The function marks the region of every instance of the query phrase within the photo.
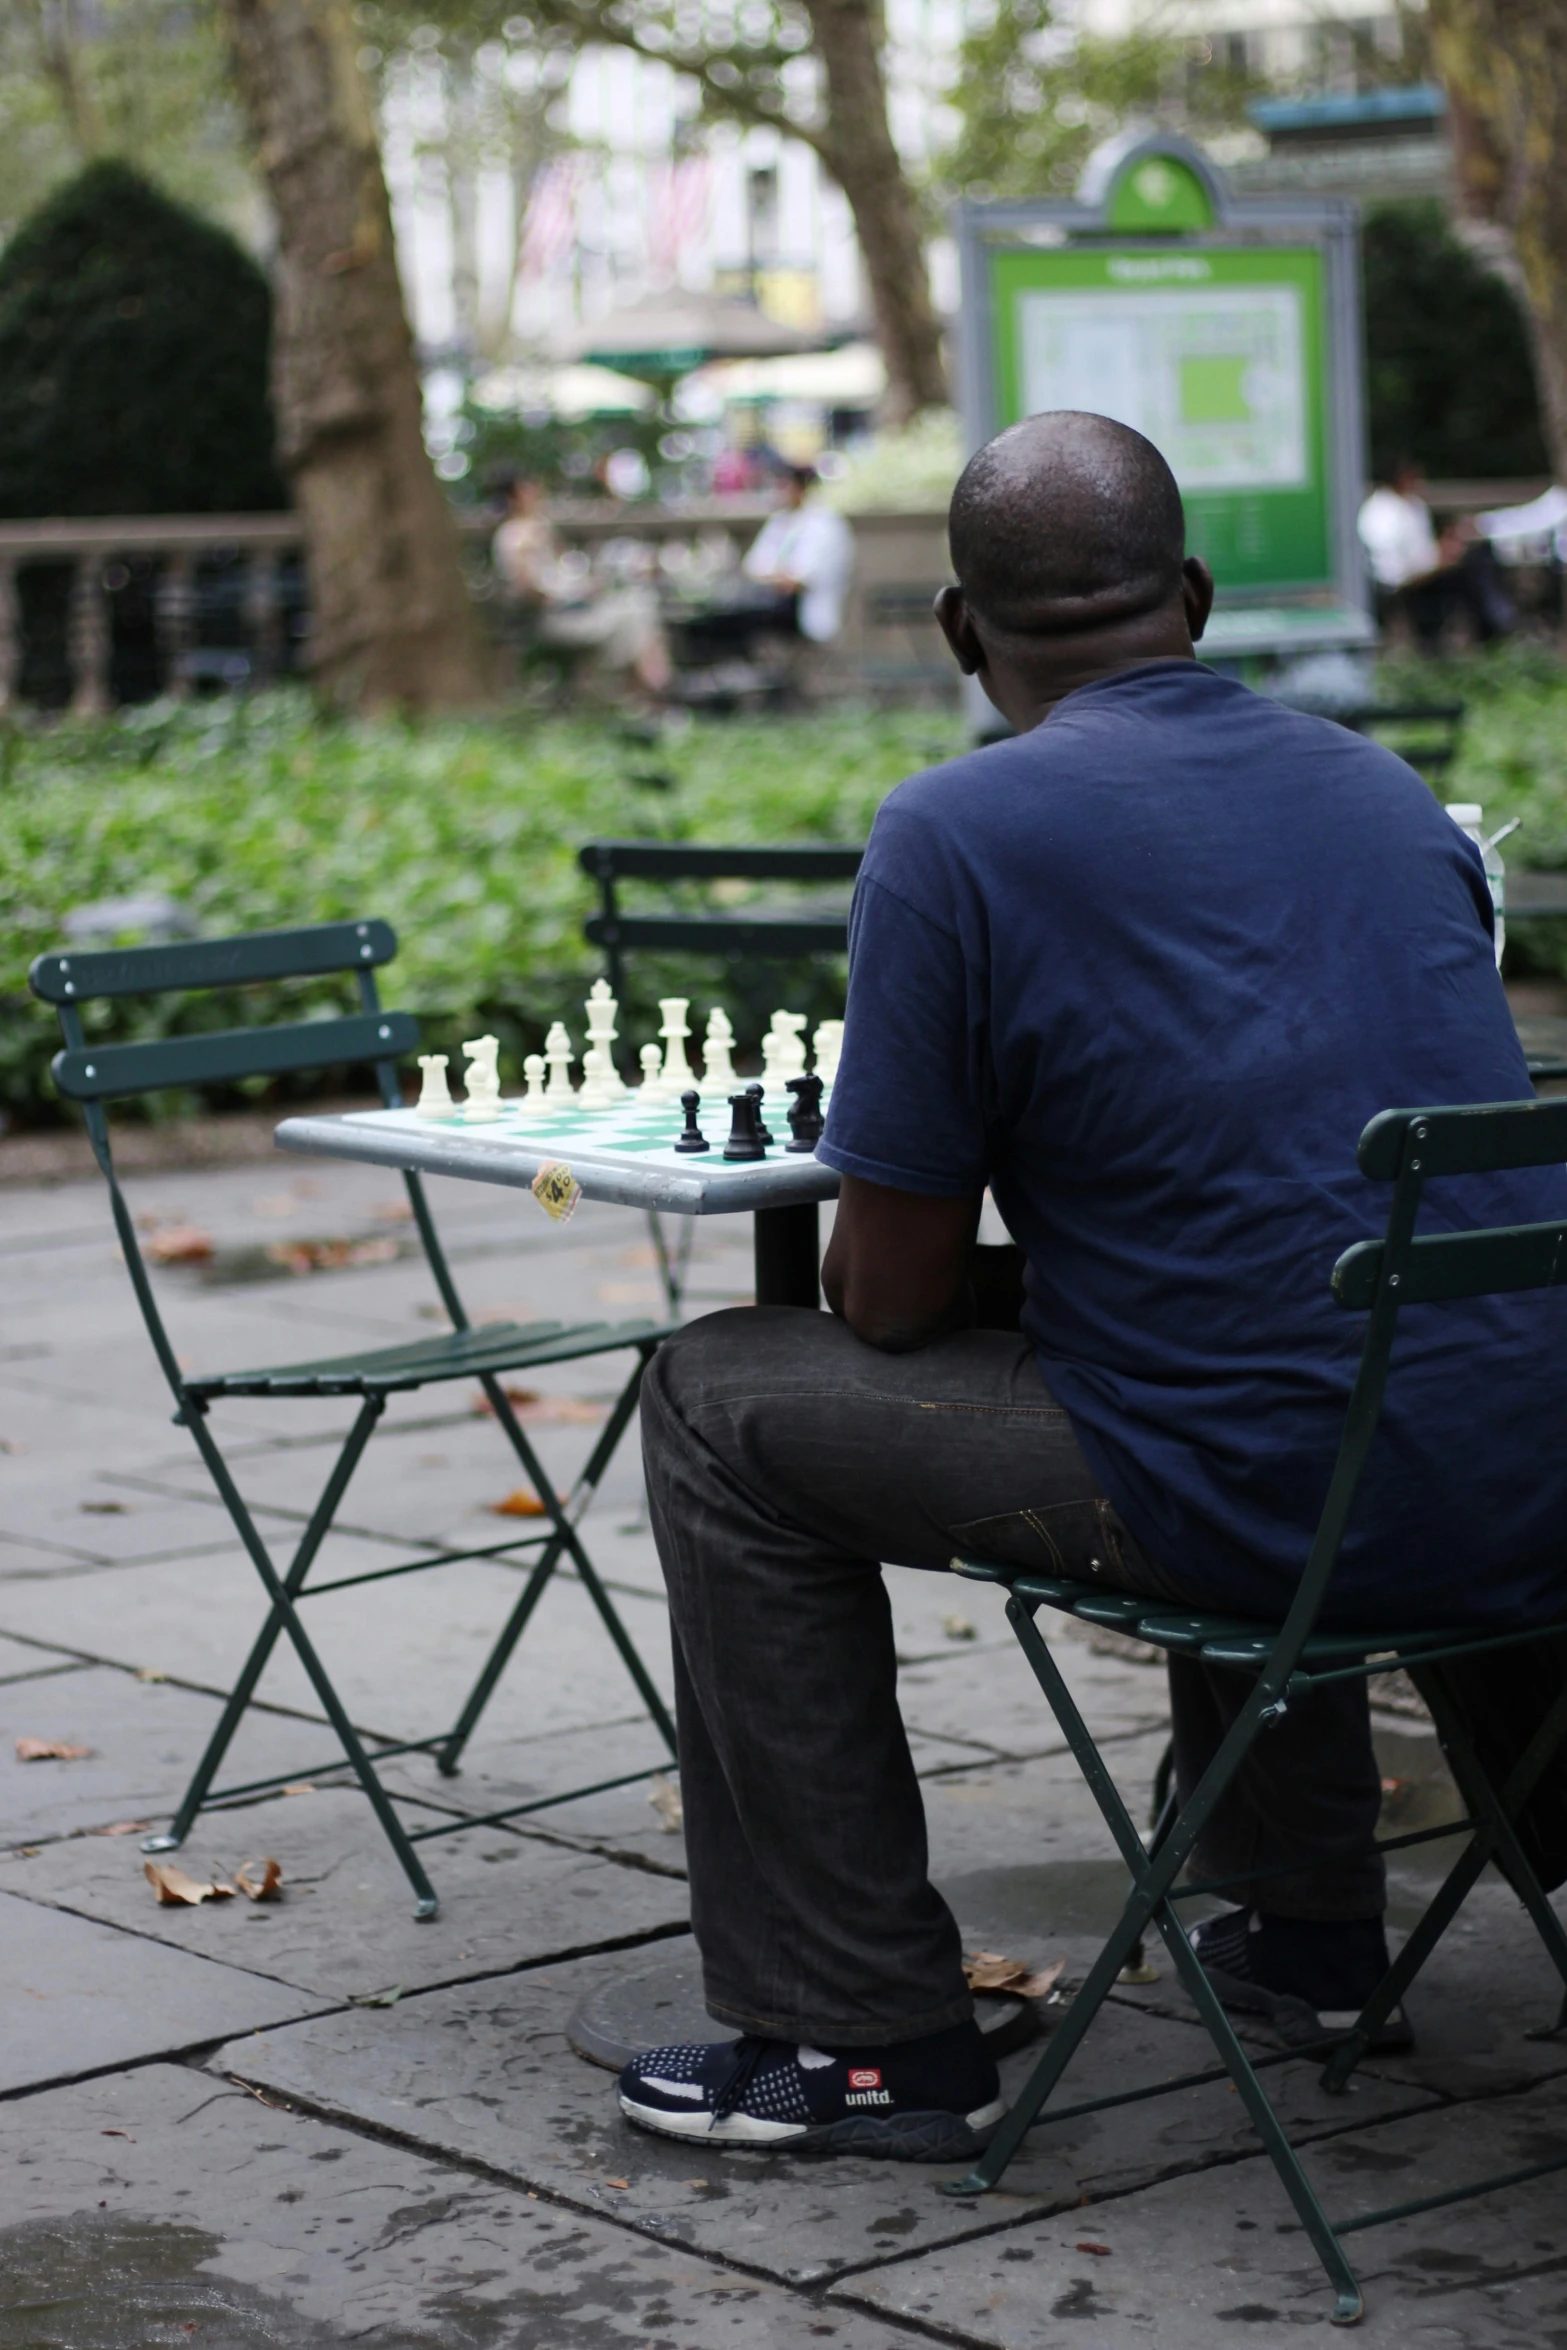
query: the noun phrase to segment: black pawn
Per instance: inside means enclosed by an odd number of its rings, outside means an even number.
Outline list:
[[[766,1126],[763,1115],[763,1104],[765,1097],[765,1089],[761,1083],[751,1083],[745,1089],[746,1093],[756,1103],[757,1130],[759,1138],[764,1146],[771,1145],[774,1139],[771,1133]]]
[[[706,1153],[711,1147],[697,1127],[697,1113],[700,1096],[695,1090],[682,1093],[681,1102],[685,1115],[684,1130],[673,1146],[676,1152],[684,1154]]]
[[[820,1107],[823,1083],[819,1075],[807,1074],[787,1079],[785,1088],[796,1099],[787,1116],[792,1138],[785,1147],[788,1152],[802,1154],[812,1153],[824,1130],[824,1121]]]
[[[732,1130],[722,1155],[726,1161],[755,1161],[765,1158],[766,1148],[760,1129],[759,1105],[754,1093],[749,1089],[731,1096]]]

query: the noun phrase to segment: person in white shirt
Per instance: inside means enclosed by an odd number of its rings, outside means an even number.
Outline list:
[[[1448,620],[1456,614],[1464,616],[1474,637],[1482,643],[1510,632],[1517,619],[1492,551],[1469,521],[1452,524],[1438,536],[1428,504],[1420,493],[1424,476],[1418,466],[1406,459],[1395,464],[1386,483],[1375,488],[1360,507],[1356,527],[1377,589],[1378,618],[1385,622],[1401,614],[1407,617],[1422,651],[1439,652]]]
[[[781,602],[792,601],[797,632],[813,644],[831,643],[841,632],[854,555],[852,531],[841,515],[808,501],[819,477],[811,467],[794,467],[786,474],[782,507],[768,519],[744,558],[743,569],[749,579],[776,592]]]

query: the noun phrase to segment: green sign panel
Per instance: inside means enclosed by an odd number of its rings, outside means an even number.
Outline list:
[[[1362,482],[1358,300],[1354,222],[1344,206],[1234,207],[1207,160],[1179,141],[1144,141],[1098,157],[1076,206],[972,206],[962,212],[966,410],[973,445],[1030,414],[1071,407],[1110,415],[1146,434],[1170,461],[1186,505],[1189,550],[1207,559],[1219,585],[1214,637],[1297,650],[1310,641],[1356,643],[1370,633],[1353,522]]]

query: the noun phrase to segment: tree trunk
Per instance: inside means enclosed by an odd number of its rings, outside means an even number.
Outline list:
[[[311,671],[319,689],[339,704],[366,709],[463,707],[486,699],[489,679],[483,638],[462,575],[456,526],[422,443],[420,384],[398,276],[387,195],[349,0],[220,0],[241,98],[278,220],[272,384],[281,462],[288,475],[305,535],[312,601]]]
[[[850,204],[869,282],[888,378],[886,417],[895,425],[950,400],[939,322],[930,294],[917,202],[891,135],[881,54],[885,30],[878,0],[805,0],[826,85],[826,125],[818,149]]]
[[[1471,218],[1506,236],[1531,320],[1544,427],[1557,481],[1567,481],[1567,129],[1567,0],[1438,0],[1432,12],[1434,54],[1452,104],[1461,205]]]

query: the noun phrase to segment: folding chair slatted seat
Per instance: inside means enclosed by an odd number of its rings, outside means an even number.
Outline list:
[[[787,961],[802,957],[841,956],[847,953],[848,907],[820,901],[725,911],[710,904],[665,913],[626,912],[617,895],[623,882],[650,882],[665,887],[741,882],[780,882],[818,887],[855,880],[864,848],[812,842],[776,846],[598,839],[579,850],[578,865],[600,890],[600,910],[583,925],[586,939],[604,953],[606,977],[617,996],[624,994],[626,952],[691,953],[730,961]],[[681,1217],[679,1238],[671,1251],[660,1215],[649,1211],[649,1228],[670,1315],[680,1312],[696,1221]]]
[[[644,1369],[667,1329],[649,1320],[470,1324],[416,1173],[403,1177],[417,1233],[451,1329],[414,1341],[299,1363],[187,1375],[173,1352],[114,1163],[104,1104],[149,1091],[370,1064],[385,1106],[402,1106],[395,1062],[419,1041],[412,1017],[380,1007],[375,971],[395,956],[396,934],[382,921],[330,923],[209,941],[38,957],[29,974],[34,993],[57,1008],[66,1044],[52,1064],[60,1093],[81,1104],[135,1293],[181,1424],[188,1428],[266,1592],[270,1610],[168,1832],[145,1841],[148,1852],[178,1848],[202,1811],[325,1771],[350,1771],[364,1792],[416,1896],[416,1915],[433,1916],[438,1901],[415,1847],[433,1837],[521,1816],[646,1776],[675,1756],[674,1724],[579,1533],[579,1522],[632,1418]],[[567,1562],[587,1591],[659,1734],[666,1752],[647,1769],[486,1814],[408,1830],[375,1766],[393,1756],[432,1751],[443,1774],[455,1774],[464,1748],[548,1585]],[[389,1397],[456,1380],[475,1380],[541,1506],[537,1529],[462,1549],[429,1550],[395,1565],[309,1582],[310,1571]],[[349,1718],[298,1611],[313,1598],[474,1558],[528,1566],[521,1590],[454,1725],[435,1737],[365,1741]],[[287,1564],[275,1562],[208,1423],[211,1406],[236,1397],[284,1400],[358,1398],[359,1409]],[[80,1008],[100,1000],[352,973],[361,1003],[357,1013],[142,1042],[88,1043]],[[627,1351],[634,1364],[568,1497],[558,1496],[501,1383],[507,1373]],[[224,1788],[213,1782],[279,1638],[288,1637],[342,1750],[327,1762]]]
[[[1566,1629],[1402,1625],[1361,1632],[1316,1629],[1378,1423],[1398,1316],[1405,1307],[1567,1283],[1567,1222],[1416,1235],[1422,1189],[1429,1179],[1567,1162],[1567,1101],[1543,1101],[1383,1112],[1364,1129],[1357,1158],[1363,1175],[1394,1186],[1385,1237],[1356,1244],[1341,1257],[1331,1279],[1336,1302],[1369,1317],[1331,1483],[1296,1596],[1282,1623],[1254,1622],[1119,1594],[977,1558],[953,1559],[958,1573],[1007,1589],[1007,1616],[1127,1866],[1131,1887],[1121,1918],[976,2169],[945,2191],[965,2197],[997,2187],[1027,2131],[1038,2124],[1225,2078],[1231,2079],[1335,2290],[1334,2323],[1351,2324],[1363,2313],[1362,2292],[1340,2242],[1345,2235],[1566,2169],[1567,2156],[1392,2207],[1329,2219],[1257,2076],[1302,2052],[1250,2057],[1206,1978],[1175,1904],[1231,1890],[1230,1881],[1178,1882],[1201,1833],[1256,1737],[1291,1704],[1320,1684],[1519,1649]],[[1156,1822],[1146,1842],[1132,1821],[1035,1619],[1043,1607],[1253,1676],[1253,1690],[1187,1803],[1156,1789]],[[1463,1835],[1465,1847],[1352,2028],[1318,2046],[1324,2089],[1340,2092],[1424,1965],[1488,1862],[1495,1860],[1520,1898],[1563,1985],[1567,1987],[1567,1939],[1517,1831],[1525,1807],[1567,1739],[1567,1680],[1499,1784],[1480,1762],[1469,1730],[1437,1681],[1421,1679],[1465,1812],[1457,1822],[1378,1840],[1384,1854]],[[1215,2068],[1064,2107],[1049,2103],[1093,2019],[1150,1928],[1157,1930],[1221,2060]],[[1567,2031],[1566,1991],[1550,2032]]]

